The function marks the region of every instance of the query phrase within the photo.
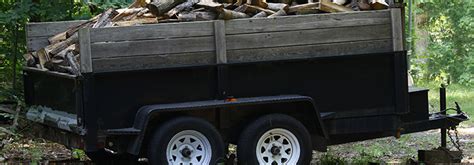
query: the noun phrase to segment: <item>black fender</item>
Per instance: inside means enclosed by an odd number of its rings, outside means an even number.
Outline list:
[[[196,110],[196,111],[217,108],[233,107],[247,105],[258,105],[280,103],[286,103],[303,102],[311,105],[313,109],[313,114],[310,115],[316,121],[314,123],[319,135],[322,135],[321,138],[328,139],[328,135],[321,118],[320,113],[311,97],[298,95],[279,95],[277,96],[267,96],[243,98],[239,98],[222,100],[214,100],[198,101],[178,103],[164,104],[149,105],[141,107],[138,111],[135,118],[133,128],[126,128],[122,129],[108,130],[108,134],[133,134],[137,135],[129,144],[127,152],[134,155],[138,155],[140,151],[151,116],[155,115],[162,112],[172,112]]]

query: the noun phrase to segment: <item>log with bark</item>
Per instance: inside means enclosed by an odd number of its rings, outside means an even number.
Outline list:
[[[219,18],[226,20],[235,19],[243,18],[247,18],[250,16],[246,14],[245,13],[233,11],[234,10],[222,9],[224,10],[220,13]]]
[[[224,5],[222,4],[210,1],[202,1],[198,3],[197,4],[198,7],[202,7],[206,9],[214,12],[218,12],[219,13],[224,12]]]
[[[160,16],[166,13],[173,8],[178,5],[186,1],[184,0],[158,0],[160,1],[155,1],[148,4],[146,6],[151,12],[153,14],[156,16]]]
[[[168,17],[172,17],[179,13],[180,12],[186,9],[189,9],[193,7],[196,3],[195,1],[189,1],[182,3],[178,5],[166,13],[166,14]]]
[[[245,4],[241,6],[245,6],[245,11],[244,11],[245,13],[256,14],[262,11],[266,13],[268,14],[266,15],[271,15],[276,13],[277,12],[267,9],[257,6],[246,4]]]
[[[203,11],[197,11],[199,12],[194,12],[182,13],[178,14],[178,16],[177,17],[179,21],[199,21],[212,20],[216,19],[217,15],[215,12]]]
[[[112,20],[118,13],[117,11],[111,8],[107,10],[103,13],[101,15],[92,27],[93,28],[99,28],[109,26],[112,24]]]

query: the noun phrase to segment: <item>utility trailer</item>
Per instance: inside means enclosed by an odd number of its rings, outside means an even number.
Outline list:
[[[323,151],[331,145],[455,126],[467,117],[463,114],[429,116],[427,90],[407,86],[407,55],[404,49],[402,13],[398,7],[384,10],[280,17],[269,19],[243,19],[161,24],[141,26],[92,29],[79,30],[81,75],[78,76],[24,67],[25,100],[29,108],[27,118],[41,125],[45,138],[76,148],[83,148],[93,160],[105,158],[104,152],[148,158],[149,164],[216,164],[225,159],[228,144],[238,144],[237,158],[241,164],[310,164],[312,150]],[[27,25],[28,51],[34,51],[48,44],[47,38],[83,21],[32,23]]]

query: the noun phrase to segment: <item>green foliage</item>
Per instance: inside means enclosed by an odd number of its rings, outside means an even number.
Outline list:
[[[437,82],[448,83],[453,82],[472,86],[474,83],[474,32],[474,1],[470,0],[457,0],[453,1],[437,0],[419,0],[415,2],[418,7],[414,13],[427,17],[419,17],[427,20],[421,20],[421,25],[418,27],[428,32],[429,36],[429,42],[427,47],[427,51],[414,55],[411,60],[412,64],[412,73],[416,79],[433,80]]]

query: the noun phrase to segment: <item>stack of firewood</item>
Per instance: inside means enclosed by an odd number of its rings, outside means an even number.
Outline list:
[[[128,26],[172,22],[199,21],[221,19],[226,20],[244,18],[259,18],[263,17],[272,18],[279,16],[309,14],[329,12],[342,12],[364,10],[383,9],[388,8],[388,4],[383,0],[321,0],[319,3],[312,0],[300,4],[291,0],[273,0],[277,2],[266,2],[266,0],[224,0],[225,2],[220,3],[209,0],[157,0],[150,2],[146,0],[135,0],[135,2],[125,9],[109,9],[97,16],[81,24],[70,28],[63,32],[49,38],[49,45],[35,52],[32,52],[24,55],[28,66],[41,69],[73,74],[80,75],[78,33],[79,29],[84,28],[99,28],[117,26]]]

